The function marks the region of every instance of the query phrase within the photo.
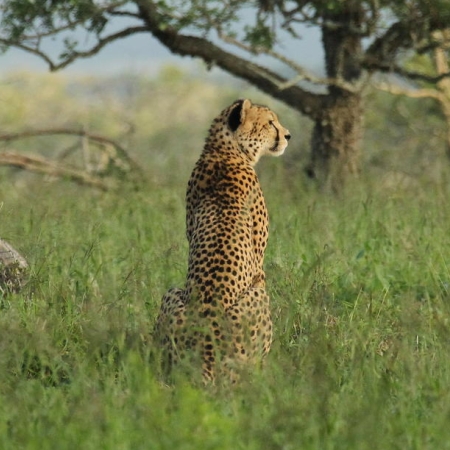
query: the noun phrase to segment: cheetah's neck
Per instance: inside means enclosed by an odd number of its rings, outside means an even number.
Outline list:
[[[206,140],[203,152],[204,155],[216,155],[222,159],[231,163],[245,164],[247,165],[254,166],[258,160],[257,154],[257,149],[252,153],[246,148],[238,143],[230,131],[224,130],[223,126],[219,127],[218,125],[211,127],[209,134]]]

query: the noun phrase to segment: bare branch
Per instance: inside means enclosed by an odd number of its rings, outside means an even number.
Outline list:
[[[36,48],[28,46],[19,42],[8,40],[9,39],[0,38],[0,43],[8,47],[15,47],[37,56],[44,60],[49,66],[50,70],[54,70],[55,64],[48,55]]]
[[[26,156],[10,152],[0,153],[0,165],[16,167],[21,169],[48,175],[66,178],[81,184],[97,188],[105,191],[113,187],[111,183],[104,182],[105,180],[89,175],[86,173],[70,167],[62,165],[38,156]]]
[[[111,16],[127,17],[131,17],[136,19],[140,16],[136,13],[129,11],[110,11],[109,14],[113,15]]]
[[[132,27],[126,28],[118,32],[114,33],[102,38],[98,38],[97,44],[90,49],[85,51],[73,51],[68,57],[58,64],[49,67],[53,71],[59,70],[65,67],[71,63],[75,60],[79,58],[87,58],[94,55],[100,51],[104,47],[108,44],[116,40],[138,33],[144,32],[148,32],[147,28],[143,26],[136,26]]]
[[[388,73],[394,73],[405,78],[412,80],[422,81],[430,83],[437,83],[441,81],[446,78],[450,77],[450,72],[446,72],[441,74],[435,75],[430,75],[414,71],[410,71],[403,68],[399,66],[394,64],[390,65],[386,65],[374,63],[370,65],[371,70],[375,69],[381,72]]]
[[[280,90],[286,89],[297,84],[302,81],[307,81],[314,84],[321,85],[330,86],[334,86],[347,91],[351,93],[356,93],[361,91],[367,83],[369,76],[363,76],[356,82],[351,83],[344,80],[340,78],[336,79],[332,78],[319,78],[309,74],[306,76],[303,74],[299,74],[288,81],[284,83],[279,85]]]
[[[54,128],[53,129],[27,130],[16,133],[12,133],[0,134],[0,141],[4,141],[6,142],[19,139],[41,136],[56,135],[68,135],[84,137],[101,145],[105,145],[114,147],[118,154],[129,166],[129,168],[139,174],[141,173],[141,169],[124,148],[115,141],[101,135],[90,133],[84,130],[79,130],[67,128]]]
[[[23,34],[20,39],[23,41],[39,41],[44,38],[51,37],[61,32],[71,30],[78,26],[83,24],[85,22],[81,19],[76,21],[67,21],[66,24],[48,31],[38,31],[36,30],[34,34]],[[11,42],[17,42],[15,41],[8,41]]]
[[[325,86],[335,86],[353,93],[359,92],[366,83],[367,79],[362,79],[357,83],[351,83],[341,79],[323,78],[317,77],[310,73],[302,66],[296,63],[292,60],[277,52],[271,49],[263,47],[252,47],[228,35],[223,34],[219,27],[217,31],[220,38],[224,41],[250,53],[257,54],[264,54],[273,57],[286,65],[290,68],[298,73],[295,77],[282,83],[278,83],[278,87],[280,90],[284,90],[297,84],[302,81],[306,81],[313,84]]]
[[[279,61],[283,63],[298,73],[304,79],[310,81],[315,77],[308,73],[305,68],[299,65],[292,60],[271,49],[264,47],[253,47],[242,42],[236,39],[231,36],[225,34],[219,29],[217,29],[218,35],[224,42],[231,44],[251,54],[265,54],[279,60]],[[285,87],[281,88],[284,89]]]
[[[382,82],[377,82],[373,85],[378,89],[387,92],[394,95],[401,95],[406,96],[412,98],[432,98],[442,102],[445,99],[442,93],[434,89],[406,89],[392,83]]]
[[[63,58],[61,62],[57,63],[50,58],[47,54],[39,49],[39,44],[33,46],[24,44],[20,42],[6,39],[0,37],[0,43],[9,46],[14,46],[39,57],[47,63],[51,71],[56,71],[65,67],[77,59],[82,58],[87,58],[96,54],[104,47],[108,44],[118,39],[124,38],[136,33],[148,32],[148,29],[144,26],[136,26],[134,27],[129,27],[101,38],[99,36],[97,43],[88,50],[84,51],[72,51],[67,57]],[[62,28],[51,34],[56,34],[60,31],[64,31]]]
[[[251,54],[259,55],[264,54],[276,59],[295,71],[297,75],[291,79],[278,84],[279,89],[283,90],[296,85],[300,82],[305,81],[314,84],[324,86],[334,86],[352,93],[359,92],[367,82],[366,78],[362,79],[357,83],[352,83],[340,78],[335,79],[331,78],[323,78],[317,77],[291,59],[286,57],[270,48],[261,46],[252,46],[241,41],[232,36],[223,32],[221,24],[213,21],[209,20],[210,27],[215,29],[220,39],[224,42],[232,45]]]

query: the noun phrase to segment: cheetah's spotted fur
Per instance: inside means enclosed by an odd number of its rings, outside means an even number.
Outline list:
[[[279,122],[277,116],[267,107],[253,104],[248,100],[238,100],[222,112],[213,122],[203,152],[195,166],[188,184],[186,200],[187,206],[186,224],[189,253],[187,282],[184,289],[171,289],[164,295],[155,331],[164,346],[168,363],[189,359],[195,367],[195,359],[201,365],[204,379],[212,381],[221,374],[226,373],[232,378],[243,362],[260,360],[270,349],[272,338],[272,324],[263,268],[263,259],[268,237],[268,215],[262,191],[254,167],[262,155],[280,156],[287,146],[291,134]]]

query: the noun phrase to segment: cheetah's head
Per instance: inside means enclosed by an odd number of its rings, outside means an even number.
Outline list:
[[[228,110],[228,126],[241,149],[251,157],[255,164],[262,155],[266,155],[279,156],[283,154],[287,146],[291,136],[288,130],[281,125],[276,114],[267,107],[255,104],[252,104],[250,100],[246,99],[236,101]]]

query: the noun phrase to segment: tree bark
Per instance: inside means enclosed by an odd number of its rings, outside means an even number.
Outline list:
[[[317,180],[321,188],[330,189],[335,192],[339,192],[345,184],[346,180],[359,174],[360,164],[360,144],[362,133],[363,116],[361,94],[359,93],[354,94],[346,92],[342,92],[329,97],[327,104],[323,109],[321,116],[315,122],[311,140],[311,155],[310,162],[306,169],[308,176]]]

